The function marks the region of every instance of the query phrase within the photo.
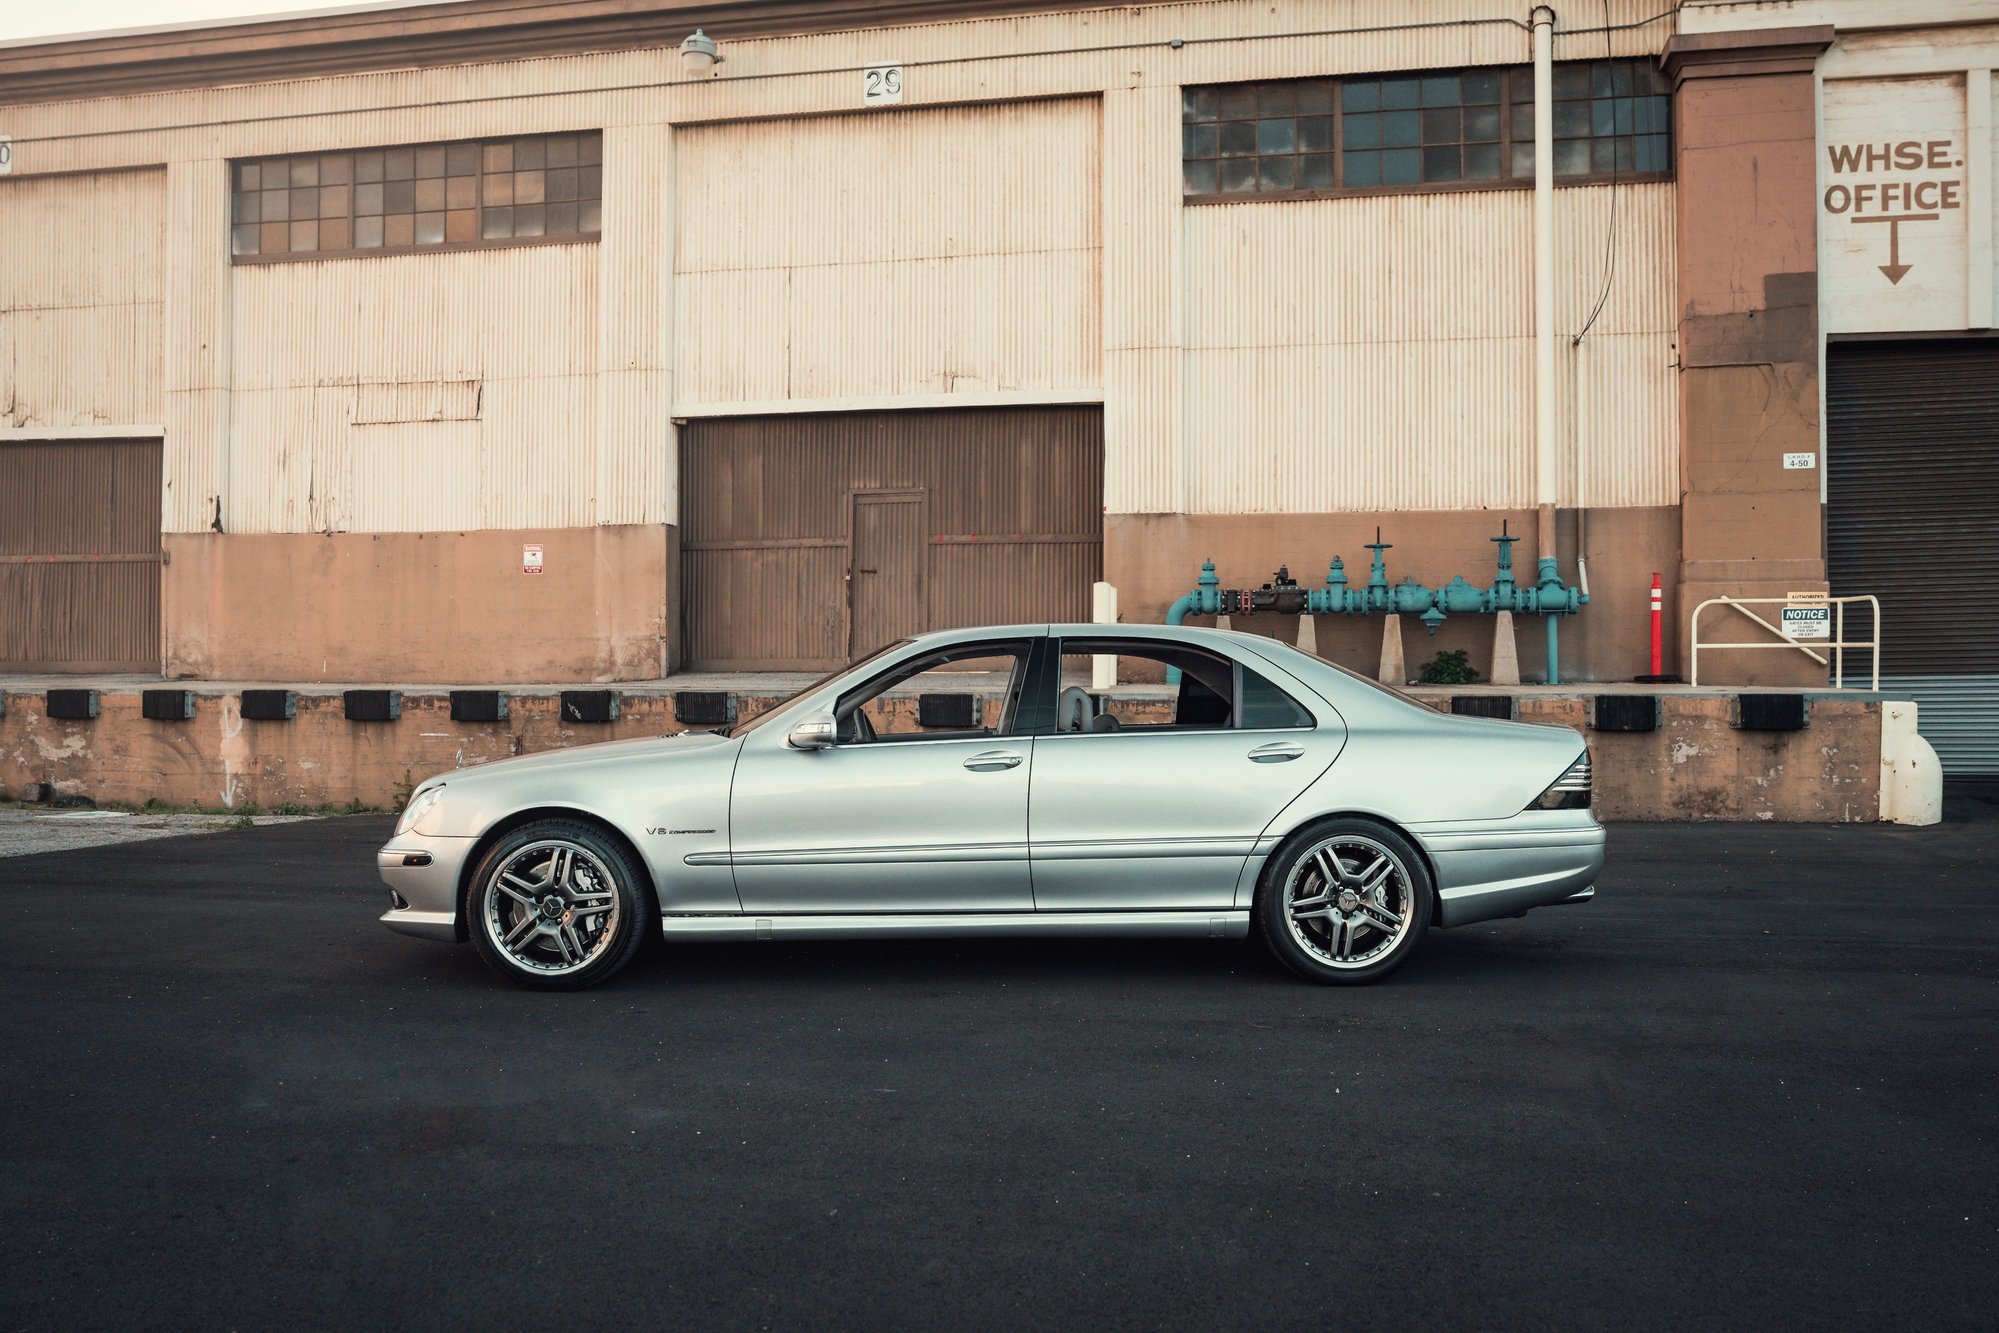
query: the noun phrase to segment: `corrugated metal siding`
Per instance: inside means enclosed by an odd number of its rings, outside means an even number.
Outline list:
[[[1999,673],[1959,675],[1910,675],[1884,676],[1880,683],[1883,696],[1890,699],[1909,699],[1917,702],[1917,729],[1936,751],[1944,773],[1950,777],[1999,776]]]
[[[1198,512],[1302,512],[1519,506],[1533,503],[1532,198],[1527,190],[1486,191],[1186,208],[1190,308],[1186,373],[1194,467],[1189,508]],[[1671,186],[1634,184],[1621,189],[1620,259],[1610,301],[1592,333],[1591,505],[1671,504],[1676,498],[1677,448]],[[1579,329],[1599,288],[1608,188],[1558,191],[1562,327]],[[1557,407],[1561,503],[1575,503],[1573,365]],[[1123,456],[1124,480],[1150,471],[1150,459]]]
[[[673,247],[673,211],[669,202],[675,171],[674,139],[669,126],[612,127],[604,133],[603,238],[598,248],[600,272],[616,276],[599,284],[599,455],[595,513],[597,523],[657,523],[671,520],[671,270]]]
[[[0,670],[158,670],[160,656],[160,540],[161,449],[156,441],[89,440],[0,444]]]
[[[824,669],[848,659],[848,575],[852,498],[857,491],[921,490],[926,528],[922,623],[927,627],[1087,617],[1090,585],[1101,576],[1101,417],[1092,408],[1021,408],[732,418],[691,423],[681,435],[684,656],[700,669]]]
[[[1273,0],[1252,4],[1201,1],[1182,5],[1128,6],[727,43],[727,63],[713,80],[681,80],[669,39],[662,48],[292,80],[10,108],[9,121],[17,142],[54,134],[132,133],[25,145],[17,170],[38,172],[447,138],[632,124],[809,115],[858,107],[860,77],[853,67],[886,58],[946,62],[910,69],[906,97],[910,104],[1057,96],[1127,87],[1527,61],[1526,11],[1494,0],[1428,0],[1418,10],[1403,0]],[[1612,0],[1612,50],[1621,56],[1656,53],[1671,29],[1653,0]],[[1602,34],[1557,35],[1558,57],[1595,58],[1604,52]],[[1258,35],[1349,29],[1349,35],[1246,41]],[[1580,28],[1599,25],[1601,8],[1566,17]],[[296,118],[218,127],[208,122],[253,117]],[[593,89],[663,80],[662,86],[606,93]],[[1122,43],[1153,44],[1121,49],[1038,55]],[[1212,42],[1170,51],[1162,43],[1175,39]]]
[[[228,531],[410,531],[586,526],[592,523],[597,476],[597,360],[598,314],[596,245],[575,244],[423,255],[243,266],[234,270],[234,340]],[[367,385],[372,398],[427,392],[423,385],[478,382],[478,419],[358,424],[357,403]]]
[[[1836,595],[1872,593],[1882,600],[1883,690],[1917,699],[1919,731],[1935,746],[1947,774],[1999,773],[1999,591],[1999,379],[1999,343],[1984,340],[1833,343],[1827,348],[1826,547],[1829,584]]]
[[[0,424],[11,426],[140,425],[162,420],[162,258],[165,248],[164,172],[144,171],[47,178],[0,179]]]
[[[1208,222],[1177,203],[1179,84],[1527,60],[1523,11],[1487,0],[1439,0],[1416,13],[1402,0],[1278,0],[1124,7],[732,43],[718,79],[682,80],[670,48],[316,78],[9,109],[18,173],[171,160],[175,182],[167,523],[172,530],[207,529],[231,454],[304,429],[263,406],[232,426],[227,398],[232,277],[221,227],[223,157],[591,126],[606,127],[607,218],[594,402],[595,456],[583,472],[599,523],[674,516],[670,405],[1017,388],[1104,398],[1110,457],[1107,499],[1120,513],[1252,504],[1284,509],[1355,503],[1346,482],[1363,473],[1384,504],[1493,503],[1523,487],[1524,465],[1481,452],[1455,481],[1417,475],[1460,461],[1433,442],[1495,427],[1460,424],[1463,404],[1428,405],[1414,460],[1395,455],[1383,436],[1401,428],[1390,407],[1361,424],[1373,451],[1337,468],[1320,458],[1326,442],[1295,408],[1413,398],[1426,363],[1439,384],[1510,376],[1513,360],[1494,347],[1446,349],[1427,362],[1389,344],[1213,345],[1188,319],[1198,273],[1216,262],[1195,243]],[[1630,436],[1592,472],[1590,503],[1673,503],[1676,456],[1649,433],[1671,391],[1655,373],[1658,340],[1650,330],[1601,337],[1592,355],[1619,393],[1598,398],[1601,434]],[[722,252],[783,223],[819,256],[804,268],[705,268],[675,296],[661,256],[692,253],[672,236],[678,213],[724,235],[695,243]],[[231,506],[248,525],[387,522],[316,498],[296,465],[287,481]],[[857,64],[890,56],[909,63],[904,109],[860,112]],[[446,486],[419,517],[446,526],[489,521],[463,493]],[[1577,230],[1574,294],[1594,293],[1594,224]],[[1670,274],[1670,236],[1662,260],[1624,250],[1619,280]],[[1656,51],[1666,23],[1614,32],[1616,54]],[[713,150],[674,175],[669,121]],[[1621,26],[1658,16],[1647,0],[1614,0],[1609,18]],[[1290,414],[1267,397],[1234,414],[1245,384],[1264,394],[1307,393]],[[1561,57],[1599,56],[1602,36],[1557,37]],[[1087,237],[1080,249],[1020,250],[1043,234]],[[446,432],[433,451],[442,469],[460,463],[465,446]],[[1331,233],[1342,247],[1383,240],[1379,225]],[[557,479],[550,512],[576,513],[568,473]],[[1264,287],[1282,289],[1294,252],[1276,252]],[[1626,189],[1625,209],[1650,191],[1670,213],[1670,185]],[[677,335],[685,381],[675,392],[665,339]],[[1278,460],[1245,447],[1274,423]],[[1508,388],[1489,408],[1517,417],[1525,400]],[[1350,34],[1249,41],[1258,35],[1342,29]],[[730,144],[769,148],[765,159],[731,157]],[[1601,191],[1560,192],[1565,213]],[[1060,99],[944,109],[943,102]],[[553,438],[571,439],[583,419],[570,413]],[[902,243],[940,234],[942,252]],[[1198,476],[1190,460],[1219,449]],[[654,297],[672,313],[646,320]],[[437,255],[414,262],[461,268]],[[1475,205],[1461,225],[1484,225]]]
[[[1897,675],[1999,673],[1999,519],[1999,342],[1966,340],[1954,342],[1833,343],[1827,348],[1826,547],[1829,581],[1837,595],[1872,593],[1882,599],[1883,671]]]
[[[165,264],[167,308],[174,312],[165,332],[165,480],[162,520],[167,532],[208,531],[217,518],[227,452],[232,328],[228,229],[230,198],[227,163],[211,160],[172,163],[167,170],[168,207]]]
[[[1072,100],[699,127],[680,133],[675,292],[678,402],[684,405],[1029,390],[1097,395],[1101,391],[1100,124],[1095,101]]]

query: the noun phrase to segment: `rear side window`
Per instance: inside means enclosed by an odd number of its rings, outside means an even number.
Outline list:
[[[1275,685],[1245,666],[1240,669],[1241,693],[1241,727],[1251,729],[1311,727],[1315,720],[1296,702]]]
[[[1185,644],[1119,638],[1111,640],[1070,639],[1062,641],[1054,729],[1057,733],[1138,730],[1215,730],[1309,728],[1316,724],[1311,714],[1267,678],[1223,656]],[[1106,691],[1094,686],[1097,663],[1109,664],[1116,688]]]

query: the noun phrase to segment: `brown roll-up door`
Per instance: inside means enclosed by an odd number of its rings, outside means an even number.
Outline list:
[[[0,444],[0,671],[158,671],[160,666],[161,534],[161,445],[156,441],[79,440]]]
[[[682,658],[696,670],[823,670],[838,666],[906,632],[971,625],[1084,620],[1102,565],[1102,420],[1095,407],[1042,407],[725,418],[691,422],[681,433]]]
[[[1999,773],[1999,339],[1838,341],[1827,348],[1826,542],[1829,580],[1835,595],[1871,593],[1882,600],[1882,688],[1892,696],[1917,699],[1919,730],[1935,745],[1947,774]],[[1849,636],[1864,639],[1868,625],[1849,608]],[[1865,657],[1847,654],[1848,680]]]

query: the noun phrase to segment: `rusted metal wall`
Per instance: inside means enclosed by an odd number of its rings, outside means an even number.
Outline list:
[[[691,416],[707,405],[1025,391],[1099,395],[1101,347],[1099,118],[1095,100],[1071,100],[701,126],[680,134],[675,292],[679,411]]]
[[[160,662],[161,449],[157,441],[90,440],[0,443],[0,670],[157,670]]]
[[[234,270],[230,477],[225,528],[237,532],[397,531],[586,526],[595,521],[598,310],[596,246],[575,244],[422,255],[240,266]]]
[[[1088,617],[1089,591],[1102,567],[1101,416],[1095,408],[1039,407],[724,418],[691,423],[682,433],[682,618],[687,664],[704,669],[802,669],[831,667],[847,660],[850,649],[848,577],[851,513],[856,492],[920,492],[924,511],[923,624],[926,628]]]
[[[0,427],[157,425],[162,419],[164,172],[120,171],[55,178],[0,178]]]

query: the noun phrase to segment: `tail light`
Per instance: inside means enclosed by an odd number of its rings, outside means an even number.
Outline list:
[[[1535,800],[1530,808],[1544,810],[1589,809],[1592,796],[1592,763],[1586,751],[1552,784]]]

